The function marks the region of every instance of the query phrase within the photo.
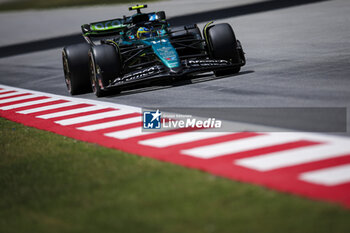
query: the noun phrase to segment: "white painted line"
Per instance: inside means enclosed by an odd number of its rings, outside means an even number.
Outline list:
[[[2,107],[0,107],[1,110],[6,110],[15,109],[17,108],[29,106],[37,104],[45,103],[55,101],[58,99],[49,98],[45,98],[47,99],[44,99],[33,101],[26,102],[18,104],[9,105]]]
[[[246,138],[239,139],[226,142],[219,143],[211,145],[183,150],[180,152],[183,154],[195,157],[204,159],[208,159],[225,155],[230,154],[266,147],[295,141],[300,140],[300,137],[296,135],[290,134],[278,133],[273,134],[262,135]]]
[[[235,164],[248,168],[260,171],[268,171],[281,168],[322,160],[332,158],[343,156],[350,153],[349,143],[332,143],[330,144],[326,144],[316,145],[288,150],[286,151],[271,153],[264,155],[241,159],[235,161]]]
[[[36,108],[20,111],[16,112],[22,114],[27,114],[41,112],[43,111],[55,109],[65,107],[81,104],[78,102],[66,102],[64,103],[54,104],[46,106]]]
[[[0,98],[3,98],[13,96],[24,94],[25,94],[27,93],[19,92],[11,92],[13,93],[1,94],[0,93]],[[29,94],[28,92],[27,94]]]
[[[32,98],[39,97],[39,96],[31,94],[27,95],[18,97],[8,98],[9,99],[0,100],[0,104],[2,104],[16,101],[28,99]]]
[[[104,134],[106,136],[115,138],[120,139],[126,139],[135,137],[140,136],[156,133],[158,132],[142,132],[142,127],[137,127],[135,128],[134,128],[123,130],[118,131]]]
[[[125,125],[138,122],[141,124],[141,116],[137,116],[139,117],[136,117],[124,119],[113,121],[97,124],[81,127],[80,127],[76,129],[87,131],[92,131],[109,128],[119,126]]]
[[[11,96],[20,94],[24,94],[23,93],[15,91],[15,92],[8,93],[6,94],[1,94],[9,91],[13,91],[11,90],[0,90],[0,98]]]
[[[104,106],[90,106],[88,107],[83,107],[75,109],[63,111],[58,112],[54,113],[37,116],[37,118],[48,119],[52,118],[65,116],[72,115],[78,113],[83,113],[98,110],[107,108]]]
[[[39,95],[43,95],[53,97],[60,98],[60,99],[74,102],[79,103],[84,103],[94,105],[103,106],[111,108],[121,109],[125,110],[129,110],[133,112],[137,112],[141,113],[143,108],[130,106],[128,105],[118,104],[110,102],[99,101],[95,100],[72,97],[64,96],[53,94],[42,92],[31,90],[20,88],[4,85],[0,84],[0,88],[2,88],[10,90],[14,90],[20,92],[29,92],[33,94]]]
[[[345,164],[347,165],[341,165],[329,168],[322,169],[303,173],[299,176],[300,179],[307,182],[328,186],[340,185],[341,184],[345,183],[350,182],[350,164]]]
[[[31,90],[20,88],[0,84],[0,88],[7,91],[15,91],[23,93],[29,93],[33,94],[37,96],[45,96],[55,98],[57,98],[71,102],[72,105],[75,105],[84,103],[93,105],[104,106],[107,108],[114,108],[118,109],[127,110],[134,112],[142,113],[142,108],[127,105],[112,103],[112,102],[97,100],[79,98],[75,97],[71,97],[42,92]],[[340,136],[320,134],[321,133],[308,133],[292,132],[289,134],[297,135],[304,138],[308,140],[317,141],[336,142],[340,142],[349,143],[349,138]],[[235,125],[236,126],[237,122],[227,122]],[[22,114],[26,114],[26,112],[21,111]],[[276,134],[273,132],[269,134]],[[285,136],[280,136],[283,137]]]
[[[66,126],[67,125],[71,125],[79,123],[83,123],[96,120],[119,116],[131,113],[133,112],[122,110],[115,110],[107,112],[106,112],[88,115],[89,116],[84,116],[67,119],[58,121],[55,122],[58,123],[58,124]]]
[[[225,132],[183,132],[185,133],[180,133],[157,138],[150,139],[144,140],[139,142],[139,144],[155,147],[160,148],[186,143],[203,139],[205,139],[222,136],[227,135],[233,133]]]

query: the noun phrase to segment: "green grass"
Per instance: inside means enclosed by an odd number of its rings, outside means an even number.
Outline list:
[[[240,232],[255,233],[267,233],[310,232],[325,233],[350,232],[350,211],[333,204],[314,201],[265,189],[266,188],[236,182],[201,172],[147,158],[137,156],[87,143],[28,127],[0,118],[0,233],[20,233],[25,232],[42,233],[88,232],[155,233],[160,232],[173,233]]]
[[[0,3],[0,11],[22,10],[29,9],[40,9],[55,8],[62,7],[83,6],[92,5],[111,4],[115,4],[128,3],[133,6],[133,3],[143,3],[152,1],[156,1],[154,0],[131,1],[125,0],[12,0],[8,2]]]

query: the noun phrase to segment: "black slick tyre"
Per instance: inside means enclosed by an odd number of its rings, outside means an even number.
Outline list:
[[[226,23],[222,23],[224,24],[219,24],[208,27],[207,33],[208,45],[208,50],[209,54],[212,59],[217,59],[228,60],[232,62],[233,64],[237,64],[241,62],[239,52],[237,49],[237,41],[233,30],[231,26]],[[218,70],[214,71],[215,76],[222,76],[226,75],[235,74],[240,71],[240,66],[236,66],[238,67],[234,67],[222,70]]]
[[[91,92],[91,87],[89,77],[89,62],[88,53],[91,45],[85,44],[76,44],[78,45],[73,45],[65,47],[62,52],[62,60],[64,73],[65,81],[68,91],[72,95],[80,94],[84,93]]]
[[[117,48],[112,45],[108,44],[102,44],[91,47],[89,54],[89,68],[91,84],[92,89],[94,93],[97,97],[101,97],[106,95],[106,91],[105,88],[116,78],[120,75],[121,71],[121,59]]]

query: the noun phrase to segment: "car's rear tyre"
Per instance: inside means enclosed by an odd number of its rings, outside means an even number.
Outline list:
[[[233,30],[231,26],[226,23],[222,23],[224,24],[219,24],[211,26],[207,29],[207,40],[208,46],[207,44],[209,56],[213,59],[217,59],[228,60],[235,64],[241,63],[241,60],[239,52],[237,48],[237,41]],[[240,66],[234,67],[222,70],[218,70],[214,71],[215,76],[222,76],[226,75],[235,74],[240,71]]]
[[[106,93],[105,88],[116,78],[121,74],[121,58],[117,49],[117,48],[112,45],[108,44],[103,44],[91,47],[89,54],[89,68],[91,84],[92,89],[95,95],[99,97],[105,96]]]
[[[81,94],[84,93],[91,92],[91,87],[89,77],[89,63],[88,52],[91,46],[87,44],[78,44],[76,45],[68,46],[63,49],[62,54],[62,60],[65,79],[65,82],[68,90],[71,95]]]

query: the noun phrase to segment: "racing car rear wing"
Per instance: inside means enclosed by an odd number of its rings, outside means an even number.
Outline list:
[[[85,24],[81,26],[82,32],[84,37],[104,37],[112,35],[117,35],[124,31],[130,26],[136,23],[134,19],[139,18],[143,16],[142,18],[146,18],[147,21],[161,21],[165,20],[165,15],[164,11],[159,11],[161,12],[154,12],[146,14],[137,14],[129,17],[119,18],[104,21],[94,22],[89,24]]]
[[[127,24],[130,24],[127,18],[123,19],[119,18],[115,18],[117,19],[114,19],[86,24],[85,24],[81,26],[83,35],[85,36],[92,37],[102,37],[107,36],[111,34],[117,34],[123,31],[127,28]]]

